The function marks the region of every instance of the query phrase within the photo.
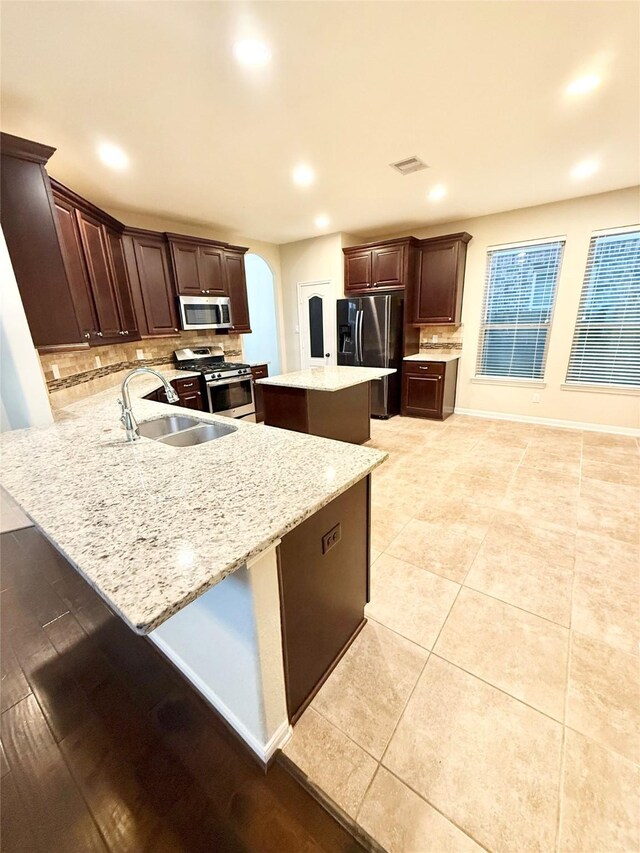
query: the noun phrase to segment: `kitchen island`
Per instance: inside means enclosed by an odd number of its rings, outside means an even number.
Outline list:
[[[290,727],[364,621],[363,610],[368,594],[369,544],[369,474],[386,459],[386,453],[197,412],[198,420],[235,428],[229,435],[195,446],[174,446],[147,438],[128,444],[119,424],[116,387],[60,410],[53,426],[3,433],[2,484],[34,523],[132,630],[149,637],[265,762],[287,739]],[[169,415],[194,416],[194,411],[143,399],[159,385],[154,377],[137,377],[131,387],[135,414],[140,424]],[[166,371],[168,380],[183,374]]]
[[[370,439],[371,395],[371,382],[394,373],[396,369],[344,366],[327,366],[304,370],[256,380],[263,390],[264,410],[264,423],[271,426],[361,445]]]

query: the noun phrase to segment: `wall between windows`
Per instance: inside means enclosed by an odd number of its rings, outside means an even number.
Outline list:
[[[591,235],[592,231],[640,224],[640,187],[627,189],[481,217],[445,223],[422,229],[411,229],[411,233],[420,238],[465,231],[474,236],[468,247],[462,320],[464,334],[456,406],[461,409],[481,413],[495,413],[518,418],[547,419],[623,429],[640,429],[640,396],[630,394],[567,390],[563,389]],[[487,249],[492,246],[566,235],[566,242],[559,279],[544,376],[546,387],[528,387],[496,383],[482,384],[473,382],[479,338]],[[539,402],[533,402],[533,394],[539,394]]]

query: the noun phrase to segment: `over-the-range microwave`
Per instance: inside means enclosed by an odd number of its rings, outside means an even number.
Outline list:
[[[209,329],[227,329],[232,327],[232,321],[229,297],[187,296],[179,296],[178,301],[181,329],[186,330]]]

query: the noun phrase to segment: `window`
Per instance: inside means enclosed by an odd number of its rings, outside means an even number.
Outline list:
[[[476,372],[478,376],[525,379],[542,379],[564,241],[560,240],[489,250],[488,255],[482,322]]]
[[[640,386],[640,229],[622,232],[592,236],[567,372],[567,382],[603,385]]]

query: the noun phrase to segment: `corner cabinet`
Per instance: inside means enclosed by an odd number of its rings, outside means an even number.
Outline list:
[[[83,337],[89,344],[103,344],[124,339],[135,340],[139,338],[137,317],[135,312],[122,240],[122,225],[59,183],[51,181],[63,260],[74,301],[75,312],[80,322]]]
[[[375,290],[387,291],[402,290],[411,284],[415,263],[415,247],[418,241],[411,236],[386,241],[351,247],[343,249],[345,259],[344,282],[345,295],[359,295]]]
[[[402,400],[401,411],[402,415],[439,420],[444,420],[454,412],[458,363],[458,359],[446,362],[435,362],[403,361],[402,372]]]
[[[467,246],[472,236],[465,232],[418,241],[416,252],[415,284],[410,297],[408,309],[408,322],[414,325],[459,325],[461,321],[462,304]]]

